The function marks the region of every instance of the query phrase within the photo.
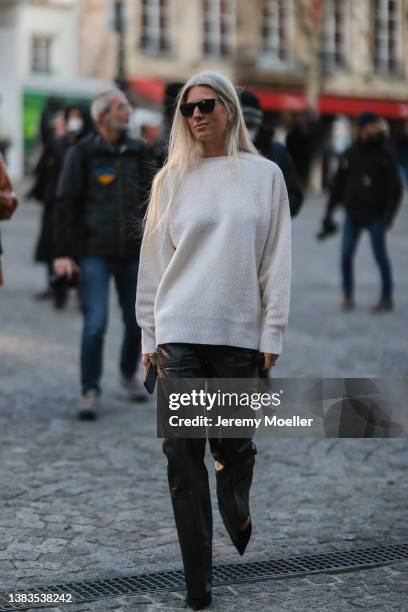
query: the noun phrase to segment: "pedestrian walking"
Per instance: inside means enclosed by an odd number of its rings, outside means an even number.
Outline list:
[[[244,118],[250,138],[259,152],[265,157],[276,163],[282,171],[287,188],[291,215],[292,217],[296,216],[299,212],[303,202],[303,192],[299,177],[294,163],[290,154],[285,146],[273,138],[273,132],[264,125],[264,116],[259,99],[256,95],[247,90],[241,92],[239,97],[242,108]]]
[[[180,92],[171,129],[167,162],[154,179],[142,245],[136,307],[138,321],[142,329],[143,365],[156,364],[159,380],[171,377],[188,378],[256,378],[260,356],[267,369],[275,363],[282,349],[282,337],[288,318],[291,256],[290,214],[284,178],[277,165],[259,155],[248,136],[235,88],[228,78],[217,72],[203,72],[191,78]],[[187,604],[194,609],[206,608],[211,602],[212,565],[212,513],[207,470],[204,461],[206,439],[165,438],[162,447],[168,461],[168,480],[183,562],[187,589]],[[237,550],[243,554],[250,538],[252,529],[249,505],[249,496],[257,448],[252,439],[213,439],[209,443],[215,462],[218,502],[224,524]],[[165,413],[169,410],[166,404],[158,408]]]
[[[57,110],[49,121],[46,141],[43,145],[42,151],[33,171],[34,179],[33,185],[27,194],[27,198],[36,200],[42,206],[42,212],[39,233],[34,252],[34,260],[45,265],[46,273],[46,287],[33,295],[37,301],[50,300],[54,297],[50,284],[52,273],[53,249],[52,250],[53,238],[52,209],[59,175],[61,168],[58,151],[57,141],[65,134],[66,130],[64,115],[62,110]]]
[[[329,189],[339,166],[339,161],[350,146],[352,141],[351,122],[346,116],[338,115],[334,119],[330,126],[330,130],[325,139],[324,145],[322,175],[323,173],[323,187]]]
[[[0,221],[9,220],[13,214],[18,204],[17,199],[12,186],[3,157],[0,152]],[[0,286],[4,285],[3,284],[2,261],[3,250],[2,252],[1,235],[0,233]]]
[[[82,394],[79,417],[85,419],[96,418],[101,388],[103,346],[108,320],[109,279],[114,278],[124,324],[124,334],[120,357],[120,382],[131,400],[145,400],[145,392],[135,373],[140,359],[140,331],[135,318],[135,302],[141,235],[140,227],[146,208],[147,195],[153,170],[148,149],[142,141],[130,138],[127,134],[131,108],[124,94],[116,89],[99,94],[92,103],[91,112],[97,130],[70,148],[63,168],[58,187],[55,222],[56,240],[56,256],[54,268],[56,274],[71,279],[79,272],[82,311],[84,319],[81,347],[81,378]]]
[[[28,196],[33,197],[41,203],[43,208],[40,231],[35,250],[35,261],[45,263],[47,270],[47,286],[45,290],[40,292],[35,295],[36,300],[53,299],[55,308],[60,309],[64,307],[67,299],[67,289],[64,283],[58,283],[50,287],[53,276],[54,242],[54,212],[58,182],[66,155],[70,147],[86,135],[90,128],[86,113],[80,104],[72,104],[66,108],[59,118],[63,120],[63,129],[47,142],[35,170],[36,181]]]
[[[402,193],[402,183],[399,175],[397,162],[390,146],[386,141],[386,136],[380,119],[375,113],[367,112],[359,117],[358,124],[359,131],[357,140],[346,152],[340,162],[338,170],[334,178],[320,236],[324,237],[336,229],[332,218],[335,207],[340,203],[344,204],[346,212],[343,232],[341,262],[343,293],[342,309],[351,310],[355,307],[354,296],[353,259],[362,230],[367,229],[370,236],[373,253],[380,272],[382,287],[379,301],[372,309],[372,313],[383,313],[393,309],[393,282],[391,264],[387,251],[386,240],[386,232],[390,227],[399,205]]]

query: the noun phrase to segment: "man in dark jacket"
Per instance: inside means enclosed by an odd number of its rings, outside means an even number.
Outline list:
[[[353,258],[361,232],[364,228],[369,231],[373,252],[381,274],[382,290],[379,302],[373,307],[372,312],[378,313],[390,311],[393,307],[392,294],[393,288],[391,264],[386,249],[386,230],[390,227],[399,205],[402,193],[402,186],[396,161],[390,147],[385,140],[385,135],[379,118],[375,113],[366,112],[358,120],[359,132],[357,140],[345,153],[340,162],[338,170],[334,178],[325,216],[322,223],[324,233],[329,233],[334,227],[332,215],[337,203],[345,205],[346,215],[343,233],[342,250],[342,268],[344,300],[342,306],[344,310],[354,309]]]
[[[285,146],[273,139],[272,133],[263,126],[263,114],[258,97],[251,92],[244,90],[239,96],[245,122],[251,139],[258,151],[265,157],[276,163],[282,171],[285,181],[287,189],[291,216],[293,217],[297,215],[303,203],[303,194],[299,177],[293,161]]]
[[[143,216],[146,209],[148,191],[154,170],[147,147],[142,141],[129,138],[127,132],[131,108],[124,94],[116,89],[99,95],[92,103],[91,112],[98,132],[85,138],[70,149],[59,181],[55,221],[56,255],[54,270],[57,275],[72,278],[80,271],[81,298],[84,321],[81,349],[81,373],[82,395],[79,418],[95,418],[99,400],[103,345],[108,316],[109,280],[113,276],[118,294],[125,328],[120,360],[121,382],[131,399],[145,399],[144,390],[135,375],[140,356],[141,334],[135,318],[135,302]]]

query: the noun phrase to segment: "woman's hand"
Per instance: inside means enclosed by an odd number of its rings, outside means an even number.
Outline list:
[[[148,354],[142,354],[142,363],[144,370],[144,374],[146,374],[146,372],[149,362],[153,362],[151,363],[155,366],[157,366],[157,353],[152,353]]]
[[[61,257],[63,258],[58,258],[54,260],[53,265],[53,270],[58,277],[63,276],[68,277],[70,280],[74,275],[79,273],[79,268],[72,258],[66,257]]]
[[[276,362],[279,357],[280,356],[276,354],[264,353],[264,368],[268,369],[272,366],[275,365]]]

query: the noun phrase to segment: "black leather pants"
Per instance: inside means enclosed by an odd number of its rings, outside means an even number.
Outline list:
[[[191,600],[204,598],[211,592],[212,574],[212,511],[207,469],[204,462],[206,439],[170,438],[163,441],[163,450],[168,460],[168,480],[184,568],[188,596]],[[216,472],[218,506],[225,526],[233,543],[242,556],[250,537],[252,526],[242,532],[239,528],[250,515],[249,496],[257,447],[251,439],[209,438],[211,453],[224,467]],[[169,343],[158,346],[158,376],[182,378],[257,378],[259,354],[256,350],[237,347],[180,343]]]

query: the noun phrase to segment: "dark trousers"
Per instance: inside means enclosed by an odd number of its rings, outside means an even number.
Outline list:
[[[211,502],[207,469],[204,462],[206,439],[170,438],[163,441],[163,450],[168,460],[168,480],[184,568],[188,597],[193,598],[203,598],[211,591],[212,575],[212,538],[213,532]],[[233,543],[242,555],[250,536],[250,530],[247,531],[247,540],[243,542],[240,536],[240,527],[250,515],[249,496],[255,462],[256,446],[251,439],[217,439],[209,438],[210,449],[214,458],[225,466],[216,473],[218,504],[222,519]],[[158,346],[158,377],[193,378],[257,378],[258,351],[239,347],[178,343],[167,343]]]
[[[380,221],[376,221],[361,223],[355,220],[348,214],[344,225],[342,247],[342,265],[343,287],[344,296],[352,299],[354,290],[353,267],[353,260],[356,248],[363,228],[367,228],[370,236],[373,253],[380,272],[382,283],[381,299],[392,298],[392,291],[393,287],[391,266],[386,247],[386,225]]]
[[[124,327],[124,333],[120,356],[120,370],[123,375],[128,378],[132,377],[136,370],[141,351],[141,331],[136,321],[135,310],[135,305],[138,270],[138,259],[124,260],[113,260],[101,257],[87,256],[80,260],[80,279],[81,303],[84,320],[81,348],[81,381],[83,394],[90,389],[100,390],[100,381],[102,374],[103,352],[104,338],[108,321],[109,287],[111,276],[114,279],[119,299]]]

